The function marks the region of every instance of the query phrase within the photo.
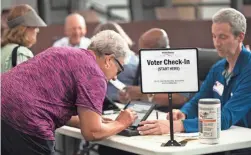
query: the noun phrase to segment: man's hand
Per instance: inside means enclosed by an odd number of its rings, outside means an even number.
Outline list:
[[[136,112],[135,112],[130,109],[126,109],[126,110],[121,111],[119,115],[116,119],[116,121],[120,122],[123,126],[124,124],[125,129],[126,128],[132,124],[138,116],[137,116]]]
[[[140,125],[143,125],[137,128],[137,129],[141,135],[160,135],[169,133],[169,129],[170,129],[169,125],[169,121],[165,120],[146,120],[148,121],[144,121],[140,122]]]
[[[157,135],[168,134],[170,131],[170,124],[168,120],[146,120],[148,121],[143,121],[139,124],[143,126],[141,126],[137,128],[137,129],[141,135]],[[184,130],[183,122],[181,121],[174,121],[174,132],[183,132]]]
[[[187,117],[186,116],[184,113],[177,109],[173,109],[172,114],[173,112],[173,120],[183,120]],[[170,119],[169,112],[167,115],[167,120],[169,120]]]

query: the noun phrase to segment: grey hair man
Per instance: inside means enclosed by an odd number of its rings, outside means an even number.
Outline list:
[[[14,68],[9,72],[2,74],[1,79],[2,88],[7,91],[2,93],[1,114],[2,123],[1,124],[3,136],[1,140],[11,142],[2,144],[2,150],[5,150],[4,154],[18,154],[22,151],[25,154],[33,154],[37,152],[41,154],[51,154],[53,152],[54,138],[54,133],[57,128],[65,124],[76,127],[79,127],[83,136],[87,140],[97,140],[105,138],[120,132],[132,124],[137,116],[132,110],[123,110],[115,120],[103,120],[101,115],[103,102],[106,92],[108,80],[115,79],[118,73],[123,70],[123,60],[126,52],[129,48],[124,39],[114,31],[107,30],[99,33],[92,38],[89,50],[67,47],[53,47],[46,50],[30,60]],[[34,143],[43,146],[42,149],[28,145]],[[12,89],[14,85],[17,89]],[[9,112],[10,108],[14,112]],[[14,135],[15,138],[10,138]]]
[[[86,49],[89,45],[90,43],[90,39],[85,37],[86,33],[87,33],[87,29],[84,17],[81,15],[77,13],[73,13],[69,15],[68,15],[65,20],[64,30],[65,34],[66,37],[64,37],[53,44],[53,46],[65,46],[78,47]]]
[[[247,28],[246,20],[243,14],[236,14],[237,10],[232,9],[228,9],[224,10],[224,9],[220,11],[222,12],[218,12],[218,14],[215,14],[212,19],[213,21],[213,23],[219,23],[228,22],[229,24],[232,28],[232,30],[231,30],[234,36],[238,36],[239,33],[242,32],[246,34],[246,26]],[[250,45],[246,45],[245,48],[250,51]]]
[[[213,16],[212,21],[213,21],[211,30],[214,45],[218,53],[223,59],[217,62],[211,69],[201,87],[199,92],[179,110],[173,110],[174,128],[174,132],[198,132],[198,100],[204,98],[212,98],[219,99],[221,104],[221,129],[224,130],[228,129],[233,125],[251,128],[251,124],[251,75],[251,54],[243,45],[243,41],[245,37],[247,24],[246,19],[242,13],[232,8],[225,8],[220,10]],[[162,122],[156,121],[149,122],[147,121],[141,123],[142,127],[138,128],[138,129],[142,135],[153,134],[164,134],[169,133],[169,121],[167,120]],[[242,154],[250,154],[250,149]],[[169,119],[169,115],[167,115],[167,119]]]

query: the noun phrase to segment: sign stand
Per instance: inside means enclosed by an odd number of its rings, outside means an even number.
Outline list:
[[[169,117],[170,127],[170,139],[167,143],[163,143],[162,146],[180,146],[182,145],[175,140],[174,139],[173,123],[173,117],[172,108],[173,110],[172,105],[172,93],[168,93],[169,105],[169,115],[170,119]]]
[[[165,147],[176,146],[185,146],[182,142],[178,143],[174,138],[174,127],[172,107],[172,97],[173,93],[187,93],[198,92],[199,88],[198,71],[198,48],[169,48],[167,49],[141,49],[139,53],[141,73],[141,89],[142,93],[149,94],[168,93],[169,109],[169,113],[170,117],[169,121],[170,123],[169,128],[170,126],[170,139],[167,143],[163,143],[161,146]]]

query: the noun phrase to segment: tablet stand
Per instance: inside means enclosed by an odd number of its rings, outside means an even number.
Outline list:
[[[172,93],[168,93],[169,105],[169,115],[170,119],[169,117],[170,125],[170,140],[166,143],[164,143],[160,146],[180,146],[182,145],[175,140],[174,139],[173,123],[173,119],[172,106]]]

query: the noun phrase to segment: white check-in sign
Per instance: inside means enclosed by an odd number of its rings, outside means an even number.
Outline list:
[[[188,92],[196,92],[199,90],[198,77],[198,53],[196,48],[182,49],[141,49],[140,52],[141,77],[141,87],[143,93],[167,93]]]

